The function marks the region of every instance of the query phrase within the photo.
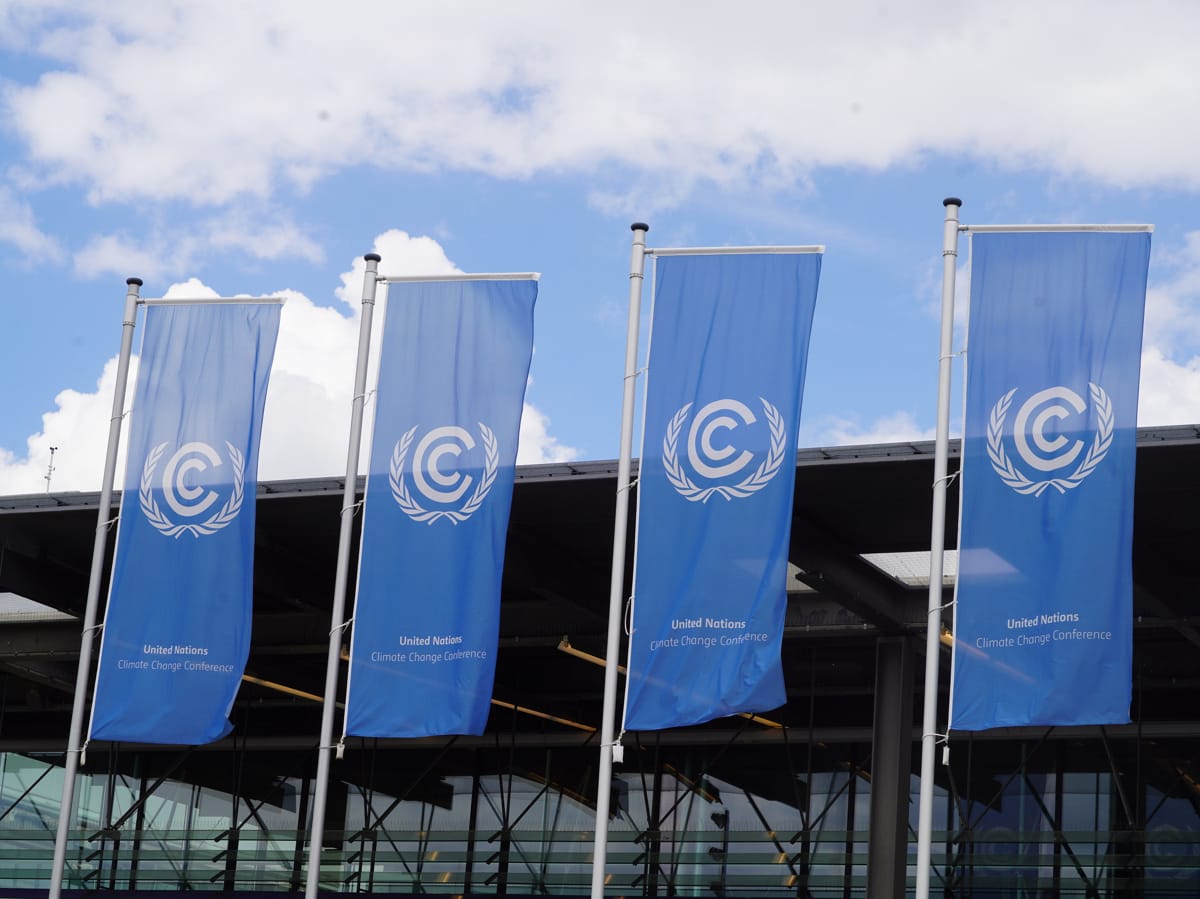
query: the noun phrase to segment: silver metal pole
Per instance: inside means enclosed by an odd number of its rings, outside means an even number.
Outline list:
[[[48,899],[60,899],[75,782],[80,760],[85,701],[88,690],[99,598],[111,511],[113,490],[134,330],[142,280],[138,278],[128,278],[127,291],[118,364],[93,551],[83,623],[68,745],[66,755]]]
[[[952,197],[944,201],[945,210],[943,256],[943,277],[937,419],[935,442],[935,465],[931,530],[931,548],[926,647],[916,882],[916,899],[929,899],[934,775],[939,676],[945,516],[947,480],[955,283],[959,230],[958,213],[963,201]]]
[[[362,309],[349,438],[333,602],[329,640],[316,781],[314,787],[313,806],[305,896],[309,899],[317,899],[320,879],[320,863],[331,762],[333,723],[336,702],[342,636],[346,625],[344,615],[349,569],[352,528],[356,503],[358,470],[370,339],[380,256],[374,253],[364,255],[366,263],[362,295]]]
[[[591,899],[602,899],[604,892],[614,739],[614,722],[616,706],[621,623],[623,619],[623,594],[631,469],[639,331],[647,224],[635,223],[630,227],[633,232],[623,402],[613,547],[602,719],[591,890]]]

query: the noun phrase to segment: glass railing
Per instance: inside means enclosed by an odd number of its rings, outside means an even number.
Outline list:
[[[525,894],[585,895],[589,892],[592,838],[589,831],[557,832],[549,843],[543,830],[477,835],[454,831],[393,833],[380,830],[364,833],[327,833],[329,847],[322,853],[321,888],[337,892]],[[1056,894],[1061,897],[1127,895],[1166,897],[1200,895],[1200,852],[1192,835],[1182,831],[1156,834],[1141,843],[1139,834],[1110,834],[1101,842],[1095,833],[1023,833],[989,834],[973,845],[960,842],[946,850],[947,833],[935,834],[935,886],[940,895],[948,879],[952,894],[979,897]],[[710,834],[663,833],[657,846],[626,841],[610,847],[607,886],[608,893],[709,896],[793,896],[835,897],[864,895],[867,867],[866,832],[824,832],[804,855],[801,840],[770,838],[760,832],[732,832],[717,847]],[[81,831],[72,833],[65,883],[68,888],[284,891],[302,889],[306,862],[301,833],[289,831],[231,833],[195,830],[150,831],[120,836]],[[43,888],[48,885],[54,838],[52,833],[0,829],[0,887]]]
[[[592,848],[591,831],[556,832],[549,843],[543,830],[478,835],[472,842],[467,832],[392,833],[381,830],[365,833],[327,832],[321,867],[321,889],[342,892],[420,892],[432,894],[494,893],[586,895],[590,888]],[[72,833],[64,882],[68,888],[136,890],[291,890],[302,887],[307,860],[301,834],[294,831],[242,832],[232,840],[228,831],[153,831],[119,836],[79,830]],[[795,896],[802,879],[815,896],[842,896],[848,859],[856,895],[865,884],[866,852],[845,853],[846,833],[824,832],[820,846],[803,857],[798,843],[782,853],[760,832],[731,834],[718,848],[711,835],[663,833],[657,847],[627,842],[610,847],[607,892],[642,894],[648,878],[656,882],[659,895],[741,894]],[[0,829],[0,887],[46,888],[53,851],[54,833]],[[657,872],[647,869],[647,851],[656,852]],[[865,847],[866,833],[849,834],[853,843]]]

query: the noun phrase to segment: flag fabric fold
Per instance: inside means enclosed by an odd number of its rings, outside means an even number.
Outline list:
[[[961,528],[955,611],[951,728],[976,731],[1001,726],[1125,723],[1129,720],[1132,644],[1132,540],[1136,423],[1143,319],[1150,243],[1149,232],[1050,232],[974,234],[962,470]]]
[[[642,730],[688,725],[739,712],[763,712],[786,702],[780,657],[786,598],[786,578],[795,470],[796,441],[808,347],[822,256],[811,252],[715,252],[711,254],[664,255],[657,258],[646,393],[644,443],[639,475],[633,611],[624,728]]]
[[[367,486],[351,649],[345,732],[357,736],[400,737],[482,733],[488,717],[495,671],[502,569],[521,414],[532,351],[536,280],[516,279],[403,282],[389,285]]]
[[[249,652],[253,589],[253,557],[258,455],[264,403],[280,319],[279,301],[239,303],[148,304],[130,425],[126,471],[90,730],[91,739],[193,745],[217,740],[231,730],[228,714],[237,692]]]

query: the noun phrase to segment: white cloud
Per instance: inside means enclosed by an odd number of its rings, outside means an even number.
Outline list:
[[[93,236],[74,254],[74,269],[76,274],[85,278],[108,274],[156,279],[162,278],[165,267],[174,264],[173,260],[179,258],[179,247],[174,254],[167,254],[164,247],[148,248],[126,235],[111,234]]]
[[[258,217],[239,210],[235,210],[225,215],[212,219],[204,225],[201,232],[204,243],[213,248],[225,250],[236,249],[256,259],[271,261],[292,258],[299,258],[314,263],[323,262],[324,250],[297,226],[277,212]]]
[[[572,460],[579,456],[579,450],[562,444],[549,433],[550,418],[526,402],[520,424],[519,444],[517,460],[518,464],[534,464]]]
[[[297,291],[283,290],[277,294],[286,297],[267,399],[260,457],[260,478],[267,479],[344,475],[365,265],[360,257],[342,277],[335,293],[346,307],[322,307]],[[95,490],[100,486],[116,377],[116,358],[108,361],[94,392],[65,390],[55,398],[56,408],[43,416],[43,430],[27,439],[24,457],[0,448],[0,495],[44,491],[50,446],[56,446],[53,490]],[[383,256],[386,274],[443,274],[458,271],[436,241],[392,229],[377,238],[372,249]],[[524,463],[569,460],[577,451],[560,443],[549,431],[549,420],[540,410],[526,403],[521,425],[518,461]],[[194,278],[172,285],[164,296],[197,298],[217,296],[215,291]],[[370,440],[371,408],[364,420],[363,457]],[[377,360],[381,328],[375,328],[372,358]],[[130,395],[136,379],[136,358],[129,379]]]
[[[1143,352],[1141,367],[1141,387],[1139,395],[1138,424],[1144,427],[1200,423],[1200,354],[1180,362],[1169,359],[1156,347],[1149,347]]]
[[[290,2],[203,2],[147,4],[124,0],[72,0],[68,3],[10,4],[10,45],[32,49],[57,67],[33,83],[9,84],[3,100],[12,126],[28,148],[28,161],[46,180],[82,182],[96,200],[172,197],[219,204],[237,196],[268,197],[282,182],[305,188],[332,171],[361,163],[408,170],[461,169],[508,177],[616,164],[671,176],[671,184],[802,181],[814,166],[907,166],[925,154],[966,153],[978,159],[1091,177],[1117,186],[1168,183],[1200,188],[1200,120],[1193,111],[1200,66],[1191,38],[1200,28],[1200,6],[1159,3],[1152,12],[1133,4],[1012,0],[1001,17],[989,6],[912,2],[901,7],[764,2],[747,14],[723,3],[651,4],[634,16],[618,5],[566,5],[546,0],[490,5]],[[597,202],[622,204],[600,187]]]
[[[461,271],[446,256],[443,248],[435,239],[425,236],[411,237],[405,232],[396,229],[392,229],[377,237],[372,250],[383,257],[380,267],[380,274],[386,276],[455,274]],[[354,273],[351,277],[351,283],[361,284],[361,277],[357,277],[360,269],[364,264],[362,259],[356,260]],[[343,276],[344,285],[347,279]],[[359,299],[356,293],[355,302]]]
[[[1152,272],[1160,277],[1163,271],[1170,275],[1151,285],[1147,293],[1144,340],[1147,345],[1159,347],[1168,357],[1191,350],[1200,352],[1200,231],[1185,235],[1183,247],[1157,252],[1152,263]]]
[[[11,244],[25,257],[26,262],[33,263],[48,260],[61,252],[58,242],[38,228],[33,211],[27,202],[17,198],[8,188],[0,186],[0,243]]]
[[[1200,232],[1193,232],[1185,236],[1182,246],[1156,250],[1152,270],[1169,272],[1168,277],[1152,285],[1147,293],[1138,416],[1138,425],[1145,426],[1200,423]]]
[[[0,449],[0,494],[43,492],[47,486],[44,479],[51,459],[50,447],[56,448],[51,486],[54,491],[100,489],[116,382],[117,360],[113,357],[104,367],[95,391],[64,390],[55,397],[55,409],[42,416],[42,430],[27,439],[24,457],[19,457],[7,450]],[[136,358],[131,365],[129,383],[135,382]]]
[[[151,226],[144,237],[135,238],[126,233],[94,235],[74,253],[74,271],[78,277],[89,278],[110,274],[121,276],[135,275],[150,280],[162,280],[179,276],[194,268],[201,257],[212,252],[233,251],[260,260],[274,261],[297,258],[318,264],[325,257],[322,248],[285,215],[275,211],[252,211],[236,207],[220,214],[179,225]]]
[[[851,418],[832,418],[818,425],[816,444],[825,446],[866,445],[932,440],[935,435],[935,428],[922,429],[911,412],[901,411],[880,418],[866,426]]]

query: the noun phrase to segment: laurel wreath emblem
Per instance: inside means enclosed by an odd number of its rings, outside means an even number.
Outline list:
[[[466,503],[459,510],[429,510],[416,501],[409,491],[403,475],[403,467],[418,427],[413,427],[402,436],[395,446],[389,468],[389,483],[393,497],[402,510],[413,520],[432,524],[442,518],[447,518],[455,524],[466,521],[482,504],[494,484],[499,467],[498,443],[492,430],[480,421],[479,426],[485,453],[485,465],[483,474]]]
[[[236,517],[244,501],[244,485],[245,463],[243,454],[230,443],[226,443],[233,469],[234,477],[232,493],[223,506],[203,522],[184,524],[178,524],[169,519],[161,510],[154,497],[152,488],[154,471],[168,445],[165,441],[151,450],[144,466],[139,488],[139,504],[149,523],[162,534],[177,538],[184,533],[190,533],[194,537],[210,535],[230,524]]]
[[[1073,473],[1067,477],[1033,481],[1013,465],[1005,450],[1002,440],[1004,421],[1017,389],[1009,390],[990,411],[987,433],[987,453],[993,468],[1004,483],[1020,494],[1039,496],[1051,486],[1061,494],[1076,487],[1091,474],[1104,458],[1111,446],[1114,433],[1114,416],[1111,398],[1099,385],[1089,382],[1089,392],[1097,414],[1098,429],[1089,450]]]
[[[771,441],[767,456],[755,471],[737,484],[700,487],[689,478],[678,459],[678,440],[693,403],[688,403],[678,410],[669,423],[663,440],[663,460],[667,479],[678,492],[691,502],[706,502],[712,495],[719,495],[728,500],[746,497],[764,488],[781,468],[786,454],[786,433],[783,418],[775,407],[764,398],[760,397],[770,431]]]

